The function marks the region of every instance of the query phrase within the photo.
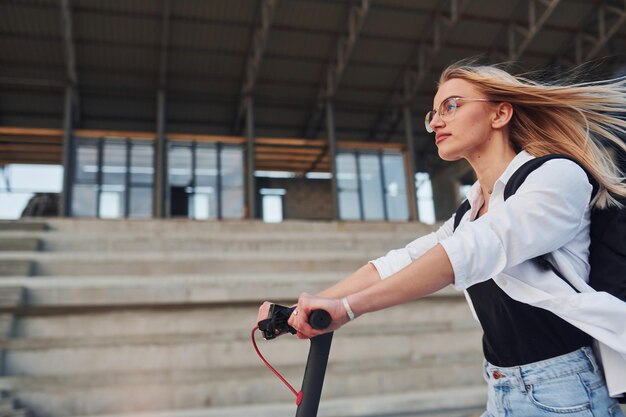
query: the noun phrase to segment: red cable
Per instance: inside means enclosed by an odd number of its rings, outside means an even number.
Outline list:
[[[302,391],[297,392],[278,371],[275,370],[270,364],[263,356],[260,351],[256,343],[255,338],[255,333],[257,329],[258,331],[258,326],[255,326],[252,330],[251,337],[254,348],[256,352],[266,366],[279,378],[296,397],[296,405],[300,405],[303,395]]]

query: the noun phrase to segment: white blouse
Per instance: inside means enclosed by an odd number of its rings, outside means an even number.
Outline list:
[[[603,361],[610,393],[615,396],[626,391],[626,303],[605,292],[597,292],[587,284],[590,267],[588,262],[589,250],[590,200],[592,188],[583,169],[573,162],[565,159],[549,160],[528,176],[513,196],[504,201],[503,192],[508,179],[522,164],[534,157],[522,150],[512,161],[494,185],[487,214],[475,219],[484,202],[479,183],[473,185],[467,195],[471,208],[463,217],[455,233],[453,233],[454,215],[436,231],[415,240],[402,248],[390,251],[387,255],[371,261],[383,279],[402,269],[437,244],[441,244],[450,259],[454,272],[454,287],[461,291],[474,284],[493,278],[497,285],[513,299],[548,310],[590,335],[597,341],[596,351]],[[547,258],[578,292],[551,270],[542,270],[530,259],[547,253]],[[469,295],[465,293],[471,309],[476,317]]]

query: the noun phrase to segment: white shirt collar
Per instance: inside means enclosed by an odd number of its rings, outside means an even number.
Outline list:
[[[519,168],[526,162],[534,158],[534,156],[523,150],[514,157],[500,177],[496,180],[496,184],[494,184],[494,194],[499,190],[503,190],[508,181],[515,171]],[[468,191],[466,196],[473,210],[472,211],[479,209],[484,203],[483,195],[481,189],[480,184],[477,180]]]

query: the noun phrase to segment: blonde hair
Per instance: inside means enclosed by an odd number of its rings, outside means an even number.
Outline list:
[[[626,139],[626,77],[609,80],[565,85],[542,83],[519,76],[515,76],[497,66],[489,65],[477,65],[462,61],[446,68],[440,77],[439,84],[451,79],[463,79],[473,84],[491,100],[511,103],[514,110],[509,126],[509,137],[514,146],[536,156],[556,153],[568,155],[579,161],[599,184],[600,189],[594,201],[597,208],[620,204],[615,196],[626,197],[626,186],[622,172],[614,161],[610,151],[601,143],[610,144],[626,155],[626,145],[619,135]]]

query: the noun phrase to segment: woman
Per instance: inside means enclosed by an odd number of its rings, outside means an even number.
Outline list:
[[[438,230],[365,265],[345,279],[314,297],[303,293],[289,322],[303,339],[324,333],[311,328],[306,321],[311,310],[324,309],[331,314],[333,331],[358,316],[426,296],[450,284],[466,293],[470,306],[484,331],[485,375],[489,388],[486,416],[588,415],[599,416],[623,416],[614,398],[610,398],[603,373],[592,348],[595,342],[623,368],[610,390],[613,396],[626,390],[626,303],[605,293],[597,293],[587,285],[590,208],[618,204],[613,196],[626,196],[626,189],[618,169],[595,137],[601,137],[626,151],[626,147],[613,132],[626,132],[626,79],[586,84],[549,86],[516,77],[496,67],[457,63],[442,72],[433,110],[426,115],[426,129],[434,134],[439,156],[446,161],[468,160],[478,179],[467,194],[471,209],[464,215],[457,230],[453,231],[454,215]],[[583,168],[567,159],[549,160],[529,176],[515,194],[504,202],[502,193],[509,177],[525,162],[537,156],[556,153],[569,155],[579,161],[601,186],[592,201],[592,186]],[[567,282],[551,270],[540,269],[532,259],[545,253]],[[267,318],[268,302],[262,305],[257,319]]]

